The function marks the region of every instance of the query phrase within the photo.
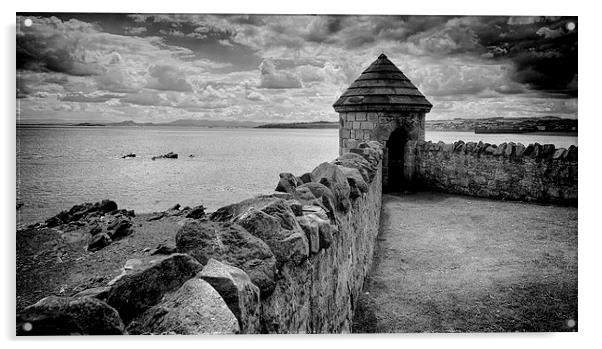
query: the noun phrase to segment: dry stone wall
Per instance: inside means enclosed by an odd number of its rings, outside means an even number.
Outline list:
[[[551,144],[541,145],[537,143],[528,145],[509,143],[495,144],[458,141],[452,144],[417,141],[409,141],[405,147],[406,173],[411,173],[412,186],[417,189],[424,189],[483,197],[559,204],[576,205],[578,196],[577,187],[578,178],[577,147],[572,146],[568,149],[558,148]]]
[[[183,220],[175,241],[176,253],[152,257],[114,279],[105,287],[85,290],[72,297],[46,297],[17,315],[17,335],[43,334],[50,335],[85,334],[181,334],[332,333],[350,332],[354,309],[372,260],[374,246],[379,228],[382,187],[382,146],[378,141],[360,142],[356,147],[329,163],[322,163],[312,171],[299,176],[288,173],[282,174],[274,194],[259,196],[220,208],[208,216],[202,212]]]

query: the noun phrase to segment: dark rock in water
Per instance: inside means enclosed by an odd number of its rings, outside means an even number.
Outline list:
[[[116,310],[102,301],[92,297],[63,297],[49,296],[26,308],[22,313],[17,316],[17,335],[116,335],[125,334],[124,325]]]
[[[159,244],[155,249],[150,251],[150,255],[169,255],[177,252],[176,247],[174,246],[169,246],[161,244]]]
[[[170,208],[169,210],[179,210],[181,206],[178,202],[177,204]]]
[[[108,225],[107,229],[107,233],[113,240],[133,234],[133,225],[129,219],[122,217],[117,217],[113,222]]]
[[[111,288],[112,287],[103,286],[105,287],[97,287],[84,290],[74,295],[73,297],[91,297],[104,301],[107,297]]]
[[[191,210],[186,216],[186,218],[189,218],[198,219],[205,216],[205,207],[202,205],[198,205],[191,209]]]
[[[195,157],[195,155],[191,154],[188,156],[191,158]]]
[[[123,320],[126,324],[134,318],[158,303],[165,294],[179,288],[185,282],[193,277],[202,269],[202,265],[189,255],[181,254],[174,254],[147,268],[124,276],[115,282],[107,298],[107,303],[117,309]]]
[[[152,157],[152,160],[161,159],[161,158],[170,159],[176,159],[178,158],[178,154],[171,152],[168,153],[163,155],[155,156]]]
[[[263,297],[272,293],[275,287],[276,259],[270,248],[260,239],[252,235],[238,224],[222,223],[205,220],[187,221],[180,229],[176,236],[176,245],[178,252],[190,254],[202,264],[206,264],[210,258],[220,260],[244,270],[249,276],[254,284],[258,286]]]
[[[318,182],[326,186],[333,192],[336,202],[336,208],[344,213],[348,211],[350,206],[349,196],[350,192],[349,184],[346,177],[338,166],[327,162],[321,164],[312,171],[312,177]]]
[[[240,330],[237,319],[217,291],[207,282],[199,278],[194,278],[187,281],[178,289],[164,297],[159,304],[150,308],[131,322],[127,329],[129,334],[173,334],[188,335],[211,334],[238,334]]]
[[[112,240],[110,236],[106,233],[100,233],[95,235],[89,243],[88,246],[88,250],[91,251],[96,251],[101,249],[111,244]]]
[[[294,193],[297,186],[299,184],[296,177],[293,174],[289,173],[280,173],[279,175],[280,179],[275,191],[279,192],[290,193]]]
[[[260,321],[260,314],[261,316],[259,289],[251,281],[249,277],[243,270],[220,262],[214,259],[210,259],[199,275],[204,280],[210,284],[221,296],[237,319],[242,333],[260,333],[261,328]]]
[[[147,221],[153,221],[161,219],[165,217],[165,212],[160,212],[148,218]]]
[[[136,154],[132,153],[128,153],[130,154],[123,155],[122,158],[132,158],[136,157]]]

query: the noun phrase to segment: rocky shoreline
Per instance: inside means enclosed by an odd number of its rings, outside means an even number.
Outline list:
[[[281,323],[296,318],[274,320],[285,315],[276,310],[292,290],[286,284],[293,281],[287,273],[296,268],[308,272],[317,270],[310,263],[321,263],[325,256],[346,256],[335,243],[336,239],[349,244],[348,239],[341,240],[341,226],[348,227],[353,204],[367,199],[369,184],[378,177],[382,152],[379,142],[369,142],[329,163],[322,163],[312,171],[299,176],[283,172],[273,194],[259,196],[223,207],[212,213],[206,213],[202,204],[193,208],[177,205],[165,211],[139,215],[130,210],[120,209],[112,200],[76,205],[46,220],[17,232],[17,335],[118,334],[220,334],[279,332],[290,327],[294,331],[304,331],[297,323]],[[329,279],[315,286],[335,287]],[[347,328],[350,323],[346,320],[333,326]]]

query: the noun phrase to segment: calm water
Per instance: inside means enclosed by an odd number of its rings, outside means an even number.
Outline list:
[[[190,206],[202,204],[210,210],[259,194],[272,192],[278,181],[278,172],[291,172],[299,175],[312,169],[320,163],[334,159],[338,154],[338,130],[220,129],[157,127],[140,128],[98,127],[17,127],[17,202],[25,204],[17,214],[17,224],[40,221],[78,203],[97,201],[106,198],[114,199],[121,208],[133,209],[140,213],[167,209],[177,203]],[[427,132],[427,140],[451,142],[461,139],[465,141],[482,140],[491,143],[510,141],[528,143],[552,143],[564,147],[577,143],[577,137],[510,135],[477,135],[465,132]],[[178,153],[180,158],[176,160],[164,159],[152,161],[151,156],[164,154],[170,151]],[[120,156],[131,152],[136,153],[136,158],[121,159]]]

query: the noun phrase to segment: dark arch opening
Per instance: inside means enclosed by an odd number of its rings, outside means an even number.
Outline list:
[[[407,130],[400,128],[392,132],[387,142],[388,161],[387,165],[388,173],[388,178],[387,191],[392,192],[404,190],[404,150],[408,137]]]

